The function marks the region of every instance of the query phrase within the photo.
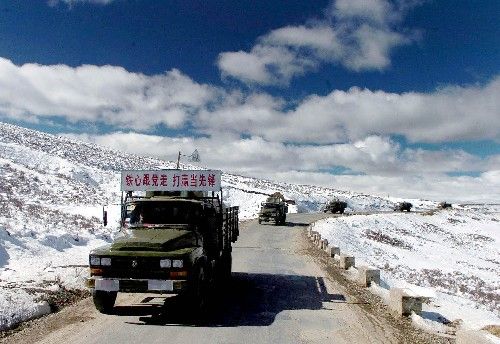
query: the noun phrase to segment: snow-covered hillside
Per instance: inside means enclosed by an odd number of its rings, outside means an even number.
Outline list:
[[[453,208],[419,213],[400,214],[392,213],[324,219],[314,224],[314,228],[334,246],[340,247],[342,251],[352,254],[356,257],[357,265],[367,265],[374,266],[381,270],[381,279],[386,288],[390,286],[406,287],[424,293],[433,297],[430,304],[423,306],[427,314],[439,314],[450,321],[463,320],[468,327],[480,328],[486,325],[500,324],[500,205],[457,206]]]
[[[116,232],[118,224],[118,204],[120,200],[119,180],[120,170],[174,168],[174,163],[114,151],[97,146],[22,128],[7,124],[0,123],[0,319],[0,329],[7,328],[20,321],[50,310],[47,301],[47,294],[65,288],[83,288],[83,280],[87,273],[86,267],[89,250],[111,241]],[[240,205],[240,218],[252,218],[257,214],[260,204],[267,195],[280,190],[287,199],[296,200],[296,210],[300,212],[317,211],[328,200],[335,197],[348,202],[348,211],[382,211],[391,209],[397,200],[313,186],[285,184],[224,173],[222,182],[224,198],[229,205]],[[103,228],[101,221],[102,206],[107,206],[111,225]],[[435,208],[436,202],[413,200],[417,209]],[[184,169],[200,167],[183,165]]]
[[[118,204],[120,199],[119,180],[119,171],[129,169],[174,168],[174,163],[113,151],[97,146],[18,127],[12,125],[0,123],[0,218],[0,321],[0,329],[9,327],[22,320],[50,309],[45,301],[47,291],[53,291],[63,287],[82,288],[85,275],[88,251],[110,241],[115,234],[118,222]],[[287,198],[296,200],[299,211],[317,210],[326,200],[334,196],[349,200],[351,209],[362,210],[370,208],[383,209],[393,206],[390,201],[368,196],[315,187],[291,185],[232,175],[223,174],[224,197],[227,203],[240,206],[240,218],[254,217],[266,195],[278,191],[283,192]],[[110,217],[110,227],[102,227],[100,219],[103,205],[107,206]],[[183,166],[187,168],[198,168],[194,166]]]

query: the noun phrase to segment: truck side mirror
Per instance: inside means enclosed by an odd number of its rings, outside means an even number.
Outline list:
[[[103,209],[103,225],[106,226],[107,226],[108,221],[107,218],[107,211],[104,210],[104,206]]]

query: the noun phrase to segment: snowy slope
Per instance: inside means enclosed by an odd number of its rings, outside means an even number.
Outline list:
[[[56,291],[63,287],[82,288],[85,275],[88,251],[110,241],[115,233],[118,223],[118,204],[120,199],[119,180],[119,171],[127,169],[141,169],[174,168],[174,163],[112,151],[94,145],[0,123],[0,208],[0,290],[0,329],[9,327],[24,319],[49,311],[47,303],[43,301],[47,290]],[[257,214],[260,204],[269,194],[280,190],[287,198],[297,200],[299,211],[317,210],[328,199],[335,196],[353,200],[349,203],[353,209],[361,210],[372,207],[379,209],[391,207],[393,203],[381,199],[316,187],[290,185],[232,175],[223,174],[224,199],[231,205],[240,205],[240,218],[252,218]],[[107,206],[111,225],[104,229],[100,219],[103,205]],[[198,168],[193,166],[183,166],[187,168]],[[298,210],[291,206],[290,211]]]
[[[420,293],[424,287],[425,292],[435,296],[430,304],[425,306],[425,311],[440,314],[450,321],[463,320],[466,326],[477,328],[492,324],[500,324],[500,206],[496,205],[484,206],[456,206],[452,209],[421,213],[399,214],[393,213],[325,219],[314,224],[315,229],[334,246],[339,246],[342,251],[352,254],[356,257],[357,265],[370,265],[381,269],[381,277],[386,287],[391,286],[409,287]]]
[[[120,170],[174,168],[174,163],[114,151],[91,144],[0,123],[0,266],[0,329],[7,328],[20,321],[49,311],[46,294],[65,288],[83,288],[83,281],[87,273],[86,267],[89,250],[112,240],[118,225],[118,204],[120,200],[119,175]],[[397,200],[313,186],[287,184],[223,173],[223,197],[229,205],[240,205],[240,219],[256,217],[260,204],[268,194],[279,191],[297,203],[296,207],[291,206],[289,210],[302,212],[317,211],[328,200],[335,197],[348,202],[348,211],[389,211]],[[100,219],[103,205],[107,206],[110,219],[108,227],[102,227]],[[413,204],[419,209],[432,208],[437,203],[417,200]],[[182,168],[200,168],[185,165]]]

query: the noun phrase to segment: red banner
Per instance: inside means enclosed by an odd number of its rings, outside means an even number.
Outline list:
[[[219,191],[221,187],[221,171],[215,170],[151,170],[149,171],[122,171],[121,178],[121,190],[124,191]]]

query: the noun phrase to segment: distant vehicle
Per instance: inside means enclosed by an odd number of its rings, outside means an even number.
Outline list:
[[[347,204],[345,201],[341,201],[337,199],[334,199],[327,203],[323,210],[323,212],[328,213],[326,212],[337,213],[343,214],[347,206]]]
[[[408,202],[401,202],[395,205],[397,206],[394,207],[394,211],[398,211],[402,212],[405,211],[410,212],[412,207],[413,207],[412,203]]]
[[[161,171],[122,171],[122,183],[121,224],[123,235],[114,240],[112,244],[92,250],[89,256],[90,276],[87,280],[87,287],[91,290],[95,307],[102,313],[108,314],[112,312],[118,292],[176,294],[185,294],[188,307],[192,307],[195,315],[207,308],[209,293],[216,286],[223,286],[231,275],[232,255],[232,243],[238,238],[238,207],[225,207],[222,202],[222,193],[220,187],[220,171],[159,170]]]
[[[260,225],[263,222],[274,222],[275,225],[281,225],[285,224],[286,220],[286,214],[288,211],[288,206],[286,201],[284,197],[280,192],[276,192],[268,197],[266,201],[261,203],[261,208],[259,214],[258,221]]]
[[[451,208],[452,208],[452,204],[448,203],[444,201],[442,203],[441,201],[438,205],[438,208],[442,209]]]

